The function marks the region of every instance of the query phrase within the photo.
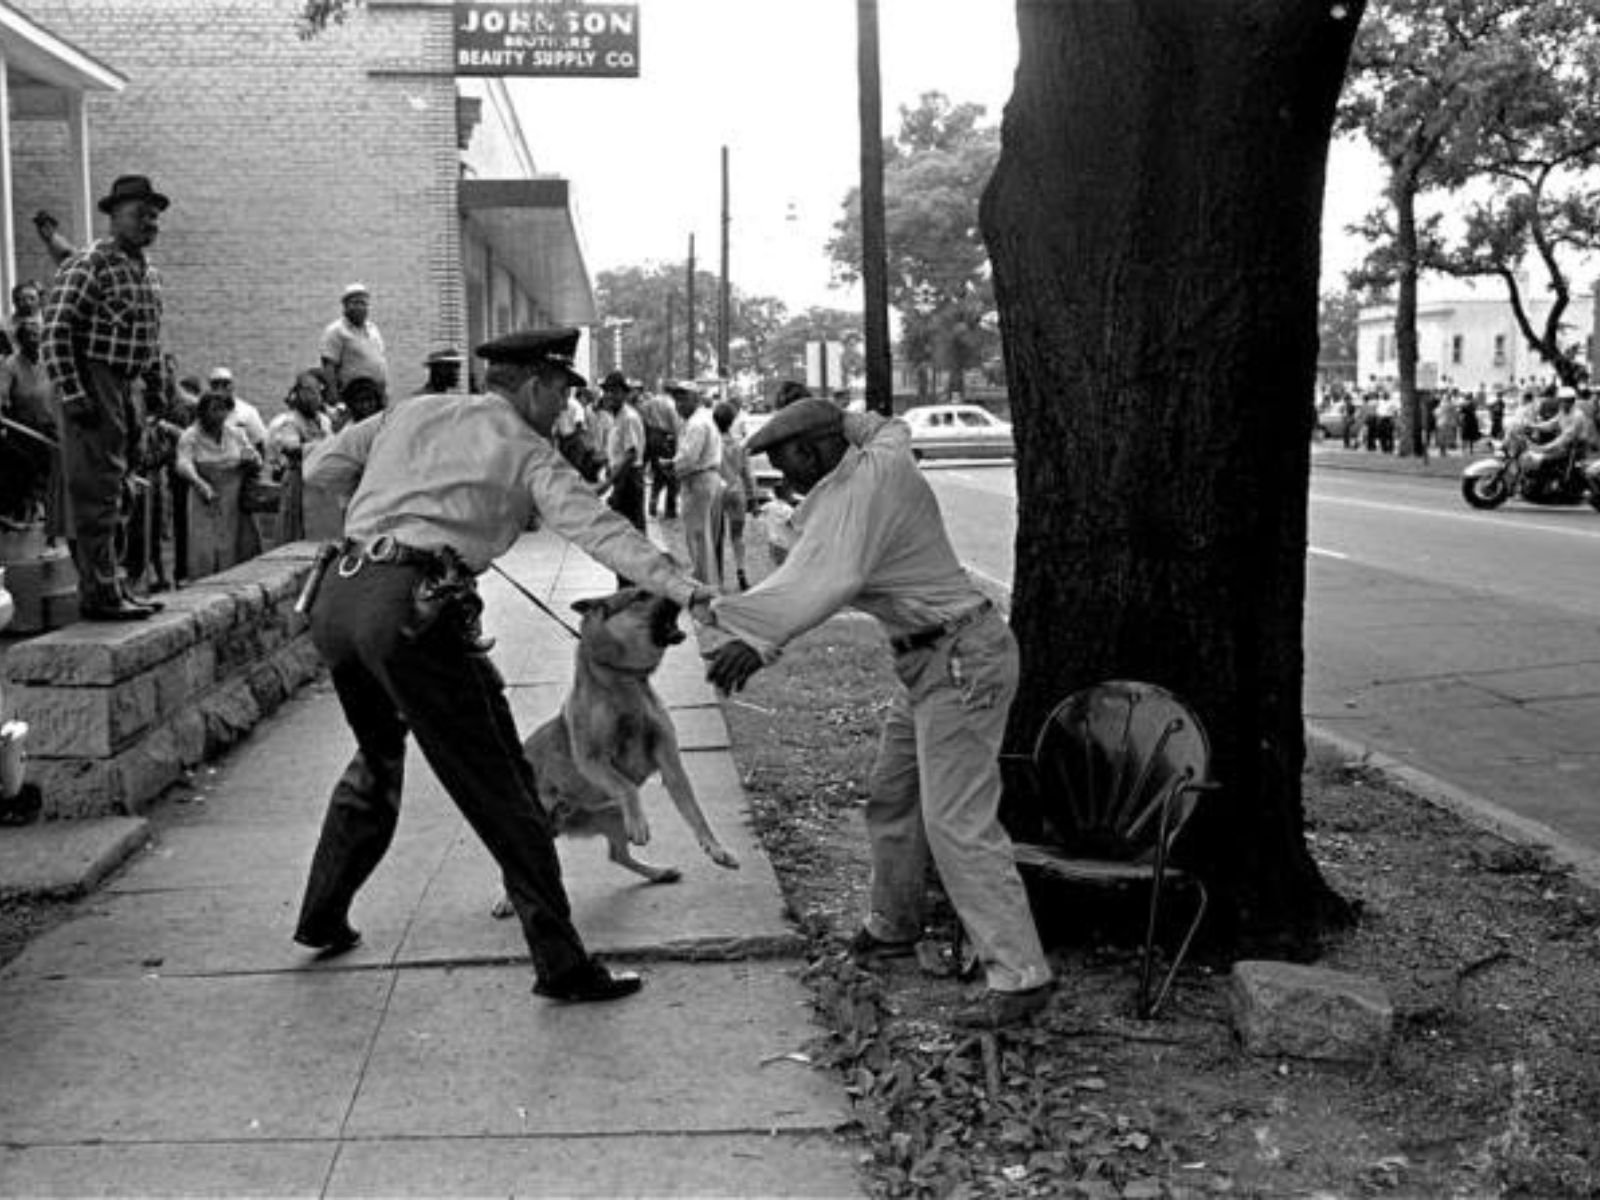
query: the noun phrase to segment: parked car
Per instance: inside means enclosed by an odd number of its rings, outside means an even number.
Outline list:
[[[942,458],[1011,458],[1014,454],[1013,427],[977,405],[953,404],[914,406],[901,414],[911,429],[913,454],[918,460]]]
[[[1328,398],[1321,403],[1317,411],[1317,425],[1313,435],[1329,438],[1342,438],[1347,419],[1343,407],[1343,401],[1337,398]]]

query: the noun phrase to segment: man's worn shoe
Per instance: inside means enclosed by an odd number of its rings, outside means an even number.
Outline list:
[[[300,930],[295,933],[293,939],[296,943],[318,952],[320,958],[329,958],[347,953],[361,944],[362,938],[360,932],[346,923],[333,930]]]
[[[613,971],[598,962],[592,962],[589,966],[552,981],[539,980],[533,987],[534,994],[563,1003],[585,1003],[611,1001],[634,994],[642,988],[642,979],[637,973],[629,971]]]
[[[149,619],[155,612],[145,607],[128,604],[119,597],[116,601],[84,604],[80,608],[80,618],[87,621],[106,622],[139,621]]]
[[[849,943],[850,953],[857,966],[868,968],[896,959],[907,959],[916,956],[916,940],[890,941],[877,938],[865,928],[859,928]]]
[[[954,1023],[965,1028],[998,1029],[1026,1022],[1048,1005],[1053,984],[1047,983],[1034,988],[1018,991],[1006,991],[986,990],[982,997],[958,1010],[954,1017]]]

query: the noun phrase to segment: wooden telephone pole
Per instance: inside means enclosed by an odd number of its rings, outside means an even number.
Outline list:
[[[892,415],[893,391],[889,337],[887,259],[880,73],[879,66],[877,1],[858,0],[858,74],[860,129],[860,190],[862,213],[862,264],[866,374],[866,404],[870,411]]]

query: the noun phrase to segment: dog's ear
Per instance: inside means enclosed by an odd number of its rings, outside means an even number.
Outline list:
[[[571,604],[572,611],[582,615],[597,607],[603,606],[606,598],[602,597],[598,598],[579,598]]]

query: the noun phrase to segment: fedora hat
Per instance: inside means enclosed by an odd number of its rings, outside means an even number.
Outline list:
[[[110,214],[121,204],[132,201],[141,201],[149,203],[159,211],[165,211],[170,205],[169,197],[154,190],[149,178],[143,175],[126,175],[115,178],[109,194],[98,202],[100,212]]]

